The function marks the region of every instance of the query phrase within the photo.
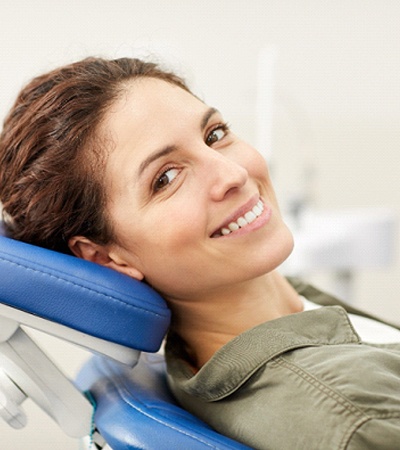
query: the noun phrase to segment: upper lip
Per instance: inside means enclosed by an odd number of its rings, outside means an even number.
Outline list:
[[[235,212],[230,215],[211,233],[211,237],[212,236],[217,233],[223,228],[228,226],[231,222],[235,222],[238,218],[242,216],[247,212],[251,210],[258,202],[260,200],[260,196],[257,192],[257,194],[253,195],[248,201],[237,209],[236,208]]]

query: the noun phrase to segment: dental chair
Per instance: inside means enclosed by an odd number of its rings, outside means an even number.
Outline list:
[[[147,285],[101,266],[69,256],[10,239],[0,229],[0,416],[14,428],[21,428],[27,423],[22,403],[29,397],[57,422],[65,433],[78,439],[77,444],[88,450],[116,450],[147,449],[160,450],[249,449],[243,445],[219,434],[176,404],[167,387],[163,355],[158,352],[169,325],[170,313],[163,299]],[[26,327],[40,330],[88,349],[94,354],[83,367],[75,381],[70,381],[53,363],[25,331]]]

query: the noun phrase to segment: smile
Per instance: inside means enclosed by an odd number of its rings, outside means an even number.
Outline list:
[[[260,199],[255,206],[251,209],[242,215],[234,221],[232,221],[228,224],[217,231],[211,236],[213,238],[222,236],[226,236],[236,231],[245,227],[255,221],[262,214],[264,210],[264,204]]]

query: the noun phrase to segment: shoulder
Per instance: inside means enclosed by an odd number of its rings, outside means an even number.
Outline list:
[[[380,318],[352,306],[332,295],[319,289],[312,285],[296,277],[287,277],[287,279],[297,292],[309,300],[322,306],[329,306],[338,305],[344,308],[347,313],[353,314],[372,319],[395,328],[400,329],[400,325],[383,320]]]

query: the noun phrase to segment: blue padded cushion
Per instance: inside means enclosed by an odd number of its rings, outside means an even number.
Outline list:
[[[213,449],[224,450],[250,450],[247,446],[243,445],[216,432],[203,422],[177,405],[170,393],[166,383],[164,358],[160,355],[142,354],[138,364],[133,370],[111,360],[97,356],[90,359],[80,372],[77,383],[82,390],[89,390],[97,405],[94,418],[96,426],[99,431],[113,450],[131,450],[135,449],[148,450],[170,450],[174,449],[195,450],[209,450]]]
[[[170,312],[164,300],[156,292],[143,282],[139,282],[105,267],[67,255],[52,251],[0,236],[0,302],[18,309],[66,326],[90,335],[123,345],[128,347],[151,352],[158,350],[169,325],[170,319]]]

